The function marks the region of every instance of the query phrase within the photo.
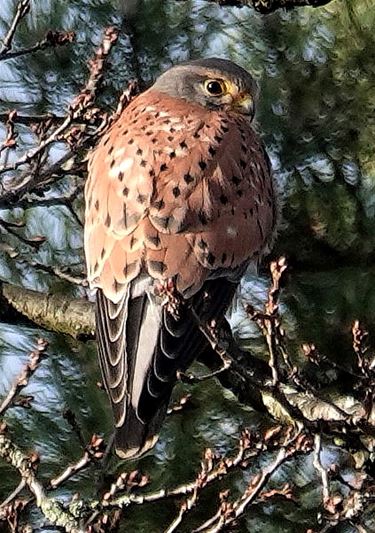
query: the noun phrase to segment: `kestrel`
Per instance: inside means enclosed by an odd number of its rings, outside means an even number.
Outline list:
[[[89,174],[85,189],[86,207],[84,240],[89,284],[97,289],[96,304],[97,338],[101,372],[112,406],[116,430],[115,449],[122,459],[141,455],[155,444],[178,372],[183,371],[206,346],[208,341],[198,326],[222,320],[241,278],[250,262],[257,262],[268,247],[274,233],[276,218],[276,197],[268,159],[260,139],[251,126],[258,91],[255,81],[247,71],[230,61],[213,58],[187,62],[173,67],[159,77],[152,87],[134,99],[99,143],[89,158]]]

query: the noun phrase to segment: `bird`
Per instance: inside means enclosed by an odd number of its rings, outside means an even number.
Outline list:
[[[256,81],[244,68],[229,60],[218,58],[206,58],[176,64],[159,76],[151,87],[134,98],[88,156],[88,175],[85,185],[85,206],[84,243],[89,286],[96,291],[96,331],[100,369],[112,408],[115,430],[115,452],[122,459],[133,459],[141,456],[155,445],[166,414],[172,390],[178,377],[208,345],[207,327],[212,323],[219,326],[249,265],[256,264],[270,248],[277,224],[278,202],[270,162],[261,139],[252,125],[259,91]]]

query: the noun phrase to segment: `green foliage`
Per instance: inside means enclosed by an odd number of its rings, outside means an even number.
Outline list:
[[[351,361],[350,324],[355,318],[374,323],[374,271],[357,265],[373,261],[375,245],[375,166],[374,153],[375,121],[370,119],[374,109],[375,15],[371,0],[337,0],[320,9],[299,9],[263,17],[248,9],[226,9],[202,0],[177,1],[173,0],[106,1],[92,0],[44,0],[33,3],[33,10],[21,23],[14,42],[16,47],[30,47],[50,29],[76,31],[75,44],[42,51],[0,64],[0,112],[16,107],[20,114],[52,112],[62,116],[74,95],[78,93],[88,75],[87,62],[100,40],[104,27],[113,24],[122,28],[119,43],[113,54],[100,97],[103,104],[112,108],[129,78],[138,77],[144,87],[162,70],[172,63],[192,57],[213,56],[231,57],[254,73],[261,87],[256,124],[268,146],[284,203],[284,218],[275,253],[288,254],[295,269],[283,299],[284,324],[291,339],[290,350],[297,355],[301,342],[315,342],[320,350],[333,359]],[[36,446],[44,455],[45,478],[60,472],[62,462],[76,461],[79,447],[61,413],[67,406],[78,414],[87,439],[93,432],[109,432],[111,422],[102,392],[94,386],[98,376],[93,347],[50,334],[52,345],[48,357],[29,389],[35,396],[34,411],[11,410],[11,432],[25,449]],[[153,489],[191,478],[197,470],[201,450],[207,445],[225,452],[232,450],[241,424],[261,427],[264,423],[213,382],[195,386],[193,408],[168,420],[154,454],[142,459],[140,467],[153,475]],[[81,228],[76,217],[64,206],[1,210],[1,218],[9,222],[25,224],[13,230],[25,239],[41,234],[47,241],[35,248],[0,227],[0,279],[45,291],[79,293],[80,289],[30,265],[32,261],[51,266],[83,267]],[[310,514],[320,502],[311,465],[303,462],[294,477],[303,506],[298,507],[291,504],[259,505],[241,526],[253,531],[299,531],[301,527],[315,527]],[[2,325],[0,329],[0,395],[9,386],[37,331]],[[128,524],[137,524],[131,531],[159,530],[177,513],[173,502],[164,507],[157,505],[146,515],[142,506],[127,513]],[[53,185],[46,196],[68,195],[77,184],[84,185],[82,175]],[[0,14],[0,34],[4,34],[17,2],[6,0]],[[19,125],[19,153],[33,145],[36,139],[29,129]],[[258,343],[257,353],[266,353],[258,332],[246,330],[245,345]],[[9,482],[9,468],[0,466],[4,482],[0,488],[4,498],[15,486]],[[233,481],[234,494],[243,489],[247,478],[239,475]],[[90,492],[92,480],[81,477],[79,490]],[[82,213],[82,196],[72,202],[78,218]],[[218,500],[216,492],[207,506]],[[309,270],[300,273],[301,263]]]

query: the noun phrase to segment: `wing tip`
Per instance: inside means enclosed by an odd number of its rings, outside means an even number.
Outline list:
[[[124,460],[128,460],[140,458],[142,456],[154,447],[160,435],[153,435],[146,440],[141,446],[122,448],[121,446],[115,445],[115,450],[116,454],[120,459]]]

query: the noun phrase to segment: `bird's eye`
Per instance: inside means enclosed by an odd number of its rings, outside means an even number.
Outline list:
[[[215,96],[220,96],[224,94],[225,90],[225,86],[223,82],[218,80],[207,80],[204,85],[205,89],[210,95]]]

